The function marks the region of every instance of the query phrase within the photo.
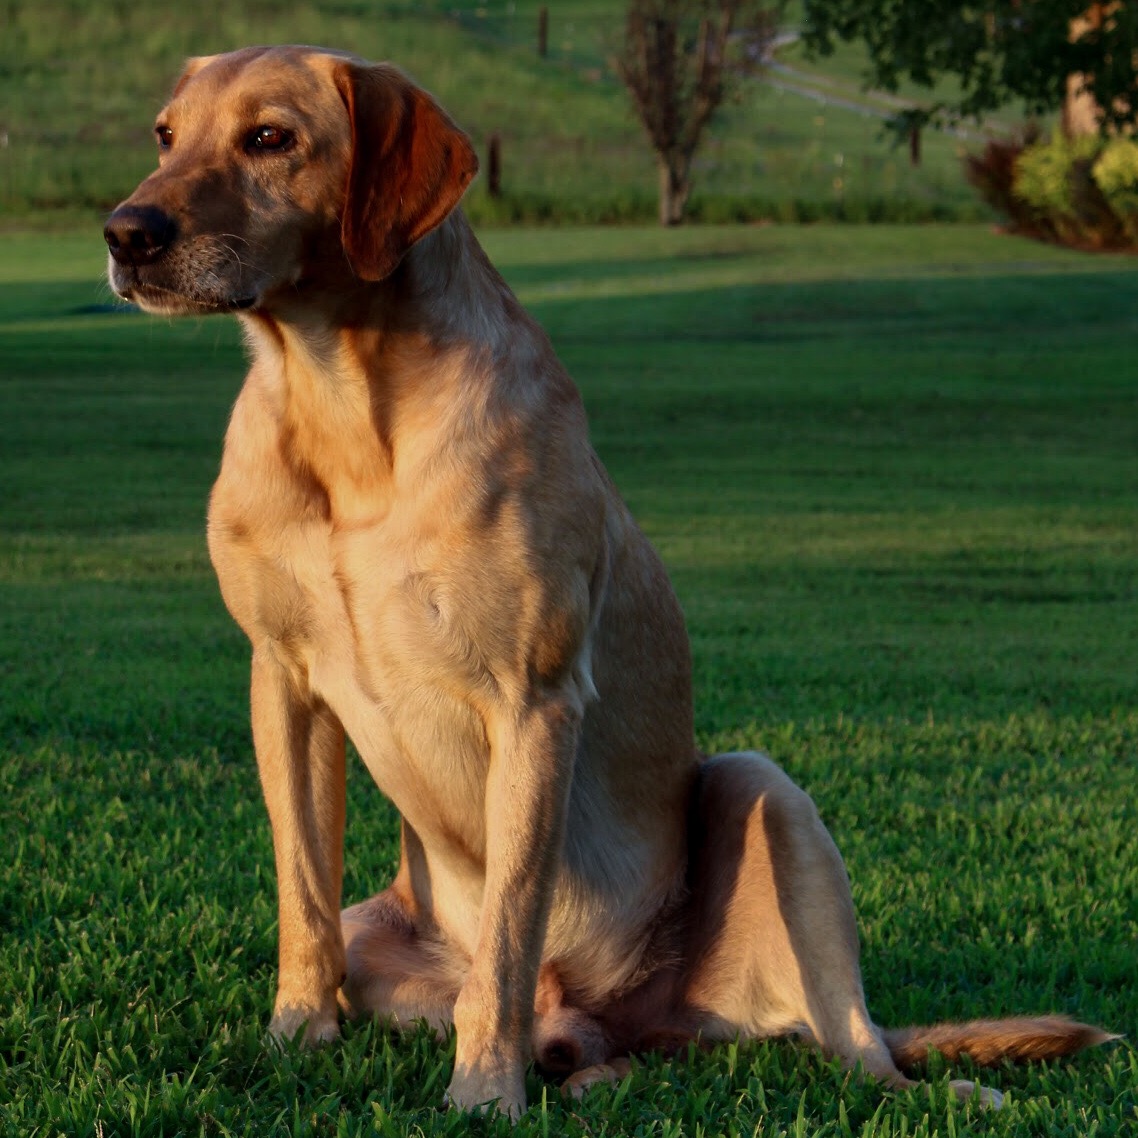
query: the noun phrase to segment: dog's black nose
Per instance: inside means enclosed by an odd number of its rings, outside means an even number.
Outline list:
[[[104,236],[112,256],[120,264],[137,266],[150,263],[162,256],[175,237],[176,228],[172,219],[160,209],[150,206],[143,207],[124,205],[116,209],[111,215],[104,228]]]

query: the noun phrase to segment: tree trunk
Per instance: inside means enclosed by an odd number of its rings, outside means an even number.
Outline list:
[[[1101,110],[1090,91],[1085,88],[1086,76],[1079,73],[1067,75],[1065,96],[1061,116],[1061,129],[1068,138],[1097,133],[1101,123]],[[1082,15],[1069,22],[1069,39],[1074,43],[1089,31],[1101,28],[1107,15],[1116,8],[1117,4],[1093,3]]]
[[[1068,138],[1098,133],[1100,126],[1100,109],[1089,91],[1084,88],[1085,76],[1081,74],[1071,74],[1066,77],[1066,92],[1061,114],[1061,129]]]
[[[677,156],[660,156],[658,160],[659,178],[659,221],[662,226],[675,226],[681,224],[684,218],[684,210],[691,190],[690,173],[690,160]]]

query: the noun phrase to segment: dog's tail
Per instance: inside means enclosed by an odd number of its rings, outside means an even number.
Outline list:
[[[1056,1015],[1018,1017],[995,1020],[981,1020],[884,1030],[884,1039],[895,1063],[903,1071],[926,1064],[929,1049],[935,1049],[951,1061],[965,1054],[980,1066],[993,1066],[1005,1059],[1015,1062],[1053,1059],[1120,1038],[1099,1028]]]

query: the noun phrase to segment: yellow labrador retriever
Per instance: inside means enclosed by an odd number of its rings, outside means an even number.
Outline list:
[[[457,205],[478,166],[470,142],[432,98],[394,68],[319,49],[275,46],[192,60],[156,124],[160,166],[111,216],[105,229],[114,291],[153,313],[238,312],[254,360],[233,412],[207,524],[210,550],[227,607],[252,641],[252,732],[273,834],[280,903],[280,969],[271,1032],[312,1042],[335,1038],[340,1011],[456,1027],[457,1059],[447,1098],[458,1107],[522,1112],[527,1064],[570,1075],[571,1090],[617,1075],[629,1053],[705,1040],[795,1033],[898,1088],[930,1047],[980,1060],[1057,1056],[1108,1037],[1099,1030],[1051,1016],[882,1032],[869,1018],[862,992],[854,914],[843,862],[808,797],[760,754],[700,755],[693,742],[689,652],[680,611],[659,559],[630,517],[590,445],[580,397],[544,335],[488,262]],[[386,891],[341,912],[346,733],[402,816],[402,864]]]

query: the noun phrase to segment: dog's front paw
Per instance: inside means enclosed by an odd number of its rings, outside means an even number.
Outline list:
[[[524,1073],[520,1070],[495,1070],[493,1064],[484,1066],[478,1065],[457,1068],[446,1092],[445,1102],[449,1107],[470,1112],[500,1112],[515,1122],[525,1110]]]
[[[335,1008],[330,1012],[289,1005],[277,1007],[268,1028],[270,1038],[280,1044],[294,1042],[304,1047],[313,1047],[336,1040],[340,1033],[338,1018]]]

